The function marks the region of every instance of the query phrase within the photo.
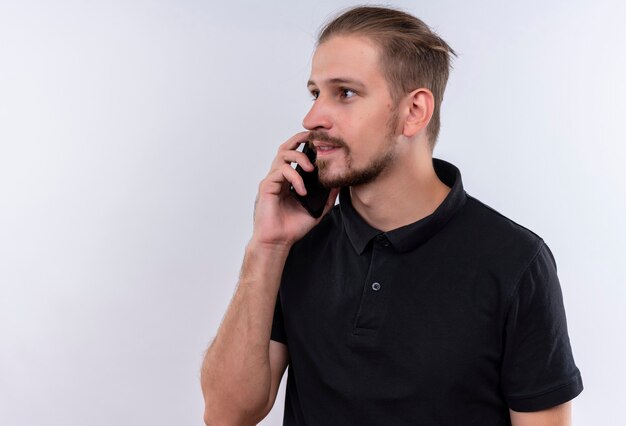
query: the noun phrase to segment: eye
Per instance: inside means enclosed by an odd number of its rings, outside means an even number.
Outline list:
[[[310,93],[312,97],[312,100],[316,100],[319,96],[319,91],[315,90],[311,90]]]
[[[342,88],[340,89],[341,97],[344,98],[351,98],[355,96],[356,96],[356,92],[350,89],[346,88]]]

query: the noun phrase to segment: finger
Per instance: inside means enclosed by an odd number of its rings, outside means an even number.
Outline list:
[[[307,142],[310,132],[304,131],[295,134],[282,144],[279,147],[278,151],[291,150],[295,150],[302,142]]]
[[[283,164],[285,165],[281,168],[282,177],[290,184],[291,184],[299,195],[304,196],[306,195],[307,191],[302,178],[297,171],[287,164]]]
[[[257,197],[262,194],[266,194],[277,195],[282,191],[285,183],[281,173],[276,171],[269,174],[259,184]]]
[[[293,150],[288,150],[284,151],[280,150],[275,158],[265,179],[267,184],[263,184],[265,190],[262,192],[269,192],[273,194],[278,194],[287,182],[293,185],[297,192],[302,195],[306,194],[306,190],[302,178],[298,173],[290,164],[294,162],[302,166],[304,170],[310,172],[314,170],[314,166],[305,154],[301,152]],[[280,188],[274,185],[270,185],[270,183],[279,184]],[[301,132],[301,134],[308,134],[308,132]]]
[[[279,195],[283,191],[285,187],[292,183],[293,180],[300,180],[301,182],[300,188],[304,188],[304,184],[298,172],[288,164],[283,162],[279,165],[272,165],[272,167],[266,176],[259,185],[259,193],[266,193],[275,195]],[[297,187],[298,183],[294,186]]]
[[[282,167],[272,170],[263,181],[259,189],[262,193],[269,193],[275,195],[279,195],[283,190],[291,184],[299,195],[305,196],[307,192],[302,178],[297,171],[287,164],[283,164]]]
[[[281,153],[279,155],[282,160],[282,163],[296,163],[302,167],[305,170],[309,172],[313,171],[315,167],[313,163],[309,159],[306,154],[298,151],[293,150],[289,150]]]
[[[310,133],[306,131],[304,132],[299,132],[278,147],[277,153],[270,167],[270,172],[281,167],[287,161],[301,163],[295,159],[298,154],[290,154],[293,153],[301,152],[296,150],[301,143],[306,143]],[[312,163],[306,158],[301,161],[305,170],[313,171],[311,167],[307,169],[306,163]],[[286,153],[289,158],[284,158]],[[305,157],[307,155],[301,154]]]

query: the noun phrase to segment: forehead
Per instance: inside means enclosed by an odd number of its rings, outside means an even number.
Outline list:
[[[370,39],[360,36],[334,36],[320,44],[314,53],[311,70],[311,81],[319,85],[334,79],[355,79],[365,83],[374,84],[384,82],[379,63],[379,49]]]

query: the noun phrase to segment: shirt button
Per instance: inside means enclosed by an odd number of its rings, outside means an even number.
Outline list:
[[[375,291],[379,291],[381,288],[381,284],[377,282],[374,282],[371,287]]]

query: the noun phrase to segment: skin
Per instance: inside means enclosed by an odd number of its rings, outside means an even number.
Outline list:
[[[354,36],[336,36],[322,43],[315,52],[308,87],[315,99],[302,124],[308,131],[296,134],[280,146],[268,174],[260,184],[255,206],[253,235],[247,247],[236,292],[214,339],[206,354],[201,371],[201,382],[205,403],[205,424],[210,425],[252,425],[258,423],[272,408],[280,382],[289,361],[287,346],[270,340],[274,307],[286,258],[291,247],[321,220],[312,218],[289,194],[290,184],[303,196],[306,192],[302,179],[290,165],[294,161],[309,172],[314,168],[304,154],[294,150],[307,140],[317,148],[320,180],[330,186],[350,182],[351,201],[359,214],[372,226],[385,232],[419,220],[433,212],[451,190],[438,179],[434,170],[426,130],[434,109],[434,98],[429,90],[421,88],[411,92],[394,104],[387,83],[378,65],[378,48],[366,38]],[[533,413],[510,412],[513,426],[561,426],[570,424],[570,402],[550,409]],[[331,191],[324,214],[332,208],[338,193],[337,187]],[[323,146],[335,148],[325,152]]]
[[[375,228],[386,231],[414,222],[432,213],[445,198],[450,189],[438,179],[432,165],[432,157],[425,129],[432,116],[434,101],[432,93],[426,89],[418,89],[408,94],[395,105],[391,97],[387,83],[378,65],[378,48],[366,38],[353,36],[333,37],[319,46],[314,55],[309,88],[316,100],[303,122],[304,127],[312,131],[314,136],[320,133],[344,140],[348,148],[339,148],[318,158],[324,161],[324,167],[320,169],[320,181],[338,179],[364,169],[391,151],[393,158],[387,162],[383,171],[370,182],[350,188],[353,205],[362,217]],[[314,145],[324,143],[313,139]],[[389,120],[396,121],[390,127]]]
[[[569,426],[572,424],[571,416],[571,400],[565,403],[545,410],[529,413],[521,413],[510,410],[511,420],[513,426]]]

